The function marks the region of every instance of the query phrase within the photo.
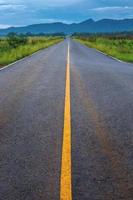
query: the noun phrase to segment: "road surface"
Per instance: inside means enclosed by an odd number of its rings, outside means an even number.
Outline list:
[[[0,71],[0,200],[87,200],[133,200],[133,64],[122,63],[106,56],[93,49],[90,49],[78,43],[68,39],[47,49],[41,51],[11,66]]]

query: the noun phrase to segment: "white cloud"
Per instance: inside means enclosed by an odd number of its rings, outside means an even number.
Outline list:
[[[11,25],[4,24],[0,24],[0,29],[2,29],[10,27]]]
[[[125,7],[119,6],[113,6],[111,7],[100,7],[89,9],[89,11],[96,11],[100,12],[109,11],[128,11],[129,9],[129,11],[133,10],[133,7],[123,6]]]
[[[18,5],[23,3],[21,2],[25,2],[22,0],[0,0],[0,7],[3,3],[3,5],[6,5],[11,4],[9,5],[13,4],[11,5],[15,4]]]
[[[76,3],[82,2],[85,0],[37,0],[39,1],[35,0],[0,0],[0,7],[2,3],[4,5],[12,5],[16,4],[17,5],[22,5],[20,4],[27,6],[27,5],[40,7],[41,6],[48,6],[48,7],[52,6],[56,7],[57,5],[58,7],[63,6],[70,5]]]
[[[15,9],[20,10],[27,8],[24,6],[26,5],[21,5],[11,4],[0,4],[0,10],[4,10],[3,11],[11,9],[9,10],[17,10]]]
[[[59,6],[70,5],[76,3],[84,1],[82,0],[37,0],[39,1],[34,0],[30,1],[32,0],[28,0],[25,2],[30,3],[33,2],[31,3],[36,5],[39,4],[37,5],[51,6]],[[22,1],[24,2],[26,1]]]
[[[60,20],[56,18],[39,18],[41,19],[37,19],[36,22],[37,23],[51,23],[58,22],[70,24],[74,22],[70,20],[64,20],[62,19]],[[34,21],[35,23],[35,20]]]

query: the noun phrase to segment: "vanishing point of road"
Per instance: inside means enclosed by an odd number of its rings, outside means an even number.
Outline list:
[[[115,60],[100,53],[93,49],[88,48],[70,39],[68,39],[58,44],[41,51],[18,62],[0,71],[0,200],[133,200],[133,65]]]

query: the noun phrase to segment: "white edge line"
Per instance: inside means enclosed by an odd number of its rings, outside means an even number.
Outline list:
[[[88,47],[94,49],[96,51],[108,57],[112,58],[112,59],[122,63],[127,64],[133,65],[133,63],[128,62],[124,61],[123,61],[112,56],[97,49],[92,47]],[[86,46],[86,45],[85,44],[85,46]]]
[[[129,62],[123,61],[112,56],[97,49],[92,47],[90,47],[84,44],[84,46],[95,50],[96,51],[102,54],[115,60],[122,63],[127,64],[133,65],[133,63]],[[80,42],[80,44],[81,44],[81,43]]]
[[[4,70],[5,69],[18,63],[28,58],[29,58],[34,55],[37,54],[43,50],[46,49],[46,48],[42,49],[41,49],[31,54],[20,59],[16,61],[1,68],[0,67],[0,71]]]
[[[133,63],[129,62],[123,61],[112,56],[99,50],[95,48],[91,48],[93,49],[98,52],[108,57],[112,58],[112,59],[122,63],[127,64],[133,65]],[[90,48],[92,47],[88,47]]]
[[[49,48],[50,47],[55,46],[53,45],[58,45],[59,43],[52,45],[48,47],[41,49],[31,54],[20,59],[16,61],[1,68],[0,67],[0,71],[4,70],[5,69],[18,63],[26,59],[31,57],[31,56],[35,55],[44,50]]]
[[[94,49],[100,53],[115,60],[125,64],[132,64],[132,63],[124,61],[123,61],[112,56],[97,49],[93,48]]]

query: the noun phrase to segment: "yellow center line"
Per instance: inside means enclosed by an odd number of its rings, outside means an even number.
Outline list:
[[[68,43],[67,65],[66,72],[66,86],[65,99],[65,103],[64,120],[64,127],[63,138],[62,155],[61,171],[60,190],[60,200],[72,200],[72,195],[71,170],[71,118],[70,93],[70,48]]]

